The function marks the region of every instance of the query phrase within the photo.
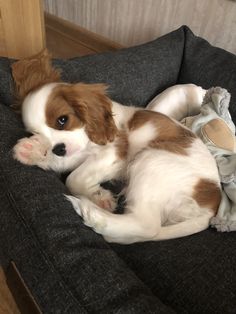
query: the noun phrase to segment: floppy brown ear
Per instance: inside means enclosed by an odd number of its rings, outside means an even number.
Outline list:
[[[78,83],[67,87],[68,91],[65,97],[70,105],[73,107],[79,119],[84,123],[86,132],[91,141],[99,145],[103,145],[114,140],[117,130],[112,114],[112,104],[110,99],[106,94],[107,85],[101,84],[88,84]]]
[[[60,74],[59,70],[53,68],[51,64],[51,57],[46,48],[40,53],[29,58],[23,59],[16,62],[12,64],[11,69],[12,67],[12,74],[15,84],[15,90],[16,96],[18,101],[22,102],[25,97],[26,97],[28,93],[47,83],[56,82],[60,81]]]

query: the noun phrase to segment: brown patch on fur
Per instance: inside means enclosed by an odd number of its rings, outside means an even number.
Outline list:
[[[129,144],[126,131],[120,131],[117,135],[115,144],[116,146],[117,153],[119,158],[122,159],[126,159],[128,152]]]
[[[214,182],[207,179],[200,179],[198,183],[196,185],[193,193],[193,197],[196,202],[197,202],[199,206],[208,208],[212,210],[214,214],[216,214],[221,200],[221,191],[219,186]]]
[[[130,131],[134,130],[144,125],[145,123],[150,122],[156,127],[157,133],[157,137],[148,144],[149,147],[159,149],[165,150],[170,152],[183,155],[187,155],[187,148],[189,148],[196,137],[191,131],[183,127],[165,115],[163,114],[146,110],[137,111],[129,122],[128,125]]]
[[[64,86],[58,86],[53,89],[53,90],[51,94],[48,99],[46,106],[46,122],[49,127],[60,130],[74,130],[74,129],[83,127],[84,123],[85,122],[78,118],[74,109],[68,102],[65,97],[64,92]],[[69,117],[63,128],[60,125],[57,120],[60,116],[65,116]]]
[[[103,84],[87,84],[80,83],[76,84],[65,84],[55,87],[51,95],[48,100],[46,107],[47,124],[51,127],[57,129],[61,129],[57,122],[58,117],[66,115],[69,118],[62,130],[72,130],[84,126],[89,139],[96,144],[103,145],[114,140],[117,130],[112,114],[111,105],[111,101],[106,94],[106,86]]]
[[[29,58],[23,59],[16,62],[12,64],[11,69],[12,67],[12,74],[15,84],[15,92],[18,104],[15,107],[16,109],[20,109],[21,104],[25,97],[31,92],[48,83],[56,82],[60,81],[60,74],[59,70],[53,68],[51,64],[51,57],[46,49],[39,53]]]

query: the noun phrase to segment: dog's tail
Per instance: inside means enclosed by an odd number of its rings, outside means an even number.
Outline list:
[[[189,219],[186,220],[175,224],[161,227],[160,230],[152,240],[155,241],[165,240],[177,238],[186,236],[197,233],[206,229],[209,227],[209,223],[210,219],[213,215],[208,210],[208,212],[200,216]]]

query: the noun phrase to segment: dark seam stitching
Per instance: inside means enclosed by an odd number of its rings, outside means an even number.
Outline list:
[[[179,84],[179,80],[181,73],[184,62],[184,58],[186,47],[186,26],[181,27],[183,28],[182,32],[183,30],[184,40],[183,49],[182,51],[181,62],[178,74],[176,83]]]
[[[34,233],[35,232],[32,232],[25,219],[21,214],[17,207],[16,203],[13,196],[9,190],[7,188],[6,194],[11,204],[13,209],[22,222],[27,232],[28,230],[28,234],[31,234],[34,241],[35,246],[38,247],[40,253],[41,253],[44,260],[49,268],[53,273],[59,277],[59,283],[62,287],[62,288],[65,292],[70,294],[72,298],[84,311],[88,313],[84,308],[79,302],[69,287],[67,289],[67,286],[60,274],[56,269],[52,262],[51,262],[49,257],[46,253],[45,250],[42,249],[40,244],[37,238]],[[4,181],[8,183],[6,178],[2,176]]]

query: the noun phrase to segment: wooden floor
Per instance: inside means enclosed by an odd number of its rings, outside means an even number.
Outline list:
[[[57,17],[47,13],[45,15],[46,38],[47,46],[48,50],[52,53],[53,57],[58,58],[69,58],[93,54],[101,52],[110,51],[115,51],[125,47],[101,36],[91,32],[87,30],[68,21],[63,20]]]
[[[68,22],[57,20],[59,19],[54,17],[47,14],[45,18],[46,30],[46,35],[47,49],[51,52],[53,57],[58,58],[68,58],[87,55],[105,51],[114,51],[123,47],[115,43],[109,41],[97,35],[80,28],[76,27],[72,24]],[[17,306],[11,293],[8,288],[6,283],[6,279],[3,271],[0,266],[0,314],[19,314],[20,312]]]
[[[0,314],[19,314],[20,312],[18,309],[13,297],[7,287],[6,280],[3,270],[0,267]]]

